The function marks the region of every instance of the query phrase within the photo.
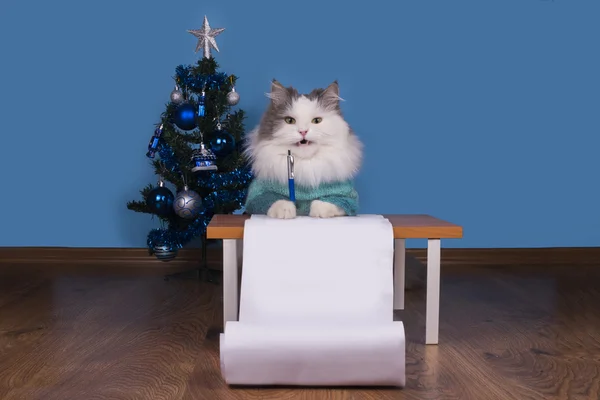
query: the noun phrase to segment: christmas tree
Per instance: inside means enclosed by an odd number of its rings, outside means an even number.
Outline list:
[[[232,213],[242,207],[251,178],[251,173],[242,153],[244,134],[244,110],[232,110],[239,100],[239,95],[235,90],[236,76],[219,72],[219,65],[211,55],[211,48],[219,51],[215,39],[224,29],[210,27],[205,15],[202,29],[187,31],[198,38],[196,50],[203,49],[203,57],[194,65],[178,65],[175,70],[175,88],[172,92],[149,143],[147,155],[158,178],[158,185],[149,184],[140,191],[143,200],[127,202],[129,210],[151,214],[159,219],[162,228],[151,229],[147,237],[149,252],[165,262],[176,257],[177,251],[193,239],[202,238],[202,249],[206,248],[206,228],[213,215]],[[176,195],[164,185],[169,181],[176,189]]]

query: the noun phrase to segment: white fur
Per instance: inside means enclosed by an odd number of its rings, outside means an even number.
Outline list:
[[[345,211],[336,205],[331,203],[325,202],[319,200],[315,200],[311,202],[309,216],[313,217],[322,218],[328,218],[345,215]]]
[[[292,219],[296,217],[296,207],[294,203],[290,201],[286,200],[279,200],[272,204],[267,213],[268,216],[273,218],[288,219]]]
[[[306,96],[301,96],[292,105],[287,115],[295,119],[295,124],[287,124],[283,121],[271,140],[258,138],[258,127],[248,133],[248,145],[246,149],[246,154],[251,161],[253,173],[257,178],[273,180],[287,185],[287,151],[291,150],[294,157],[295,179],[296,184],[314,187],[322,183],[344,180],[353,178],[360,169],[362,161],[362,144],[356,136],[350,133],[350,128],[346,121],[337,113],[320,109],[318,102],[309,100]],[[298,132],[308,130],[306,137],[312,144],[306,146],[297,147],[296,143],[303,138]],[[311,123],[313,119],[318,117],[322,118],[321,122],[317,124]]]

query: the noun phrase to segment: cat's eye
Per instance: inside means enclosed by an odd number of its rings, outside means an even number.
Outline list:
[[[287,124],[294,124],[296,122],[294,118],[290,117],[285,117],[284,119]]]
[[[316,124],[320,124],[318,123],[322,122],[322,118],[321,117],[317,117],[313,119],[312,122],[312,123]]]

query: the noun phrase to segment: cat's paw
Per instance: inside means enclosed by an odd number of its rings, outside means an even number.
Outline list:
[[[318,200],[315,200],[311,203],[309,216],[319,218],[329,218],[339,216],[344,216],[345,214],[344,210],[334,204]]]
[[[286,200],[279,200],[273,203],[267,212],[268,217],[283,219],[291,219],[296,217],[296,207],[294,203],[290,201]]]

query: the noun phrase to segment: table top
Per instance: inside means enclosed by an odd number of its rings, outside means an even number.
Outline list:
[[[389,220],[393,227],[394,234],[394,238],[399,239],[410,239],[412,238],[431,239],[462,238],[462,227],[440,219],[424,214],[383,214],[383,216]],[[250,215],[217,214],[213,216],[207,228],[207,239],[243,239],[245,221],[250,218]]]

